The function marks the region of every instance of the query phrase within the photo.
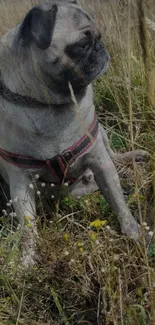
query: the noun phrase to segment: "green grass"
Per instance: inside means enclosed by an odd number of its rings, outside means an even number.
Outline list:
[[[41,213],[38,219],[39,238],[38,243],[38,252],[39,260],[35,267],[25,272],[19,263],[20,251],[19,246],[22,229],[15,232],[10,219],[1,216],[0,247],[0,325],[59,325],[63,324],[122,325],[147,325],[155,323],[155,294],[154,243],[137,245],[120,234],[119,225],[106,201],[98,192],[78,200],[65,198],[56,214],[54,205],[48,214],[46,220],[41,221]],[[127,166],[118,166],[120,178],[123,186],[130,191],[128,203],[135,217],[144,221],[154,230],[154,174],[155,124],[154,120],[155,96],[155,48],[153,24],[155,15],[155,4],[153,0],[147,1],[145,14],[152,22],[147,29],[147,42],[148,54],[147,73],[140,41],[138,13],[140,9],[136,7],[135,1],[125,1],[119,4],[111,0],[103,4],[99,1],[83,0],[83,5],[86,5],[87,10],[95,8],[98,23],[103,35],[103,39],[111,57],[110,67],[107,75],[94,82],[96,108],[100,120],[106,129],[112,146],[114,150],[123,152],[132,148],[142,148],[150,151],[151,157],[150,162],[131,167]],[[0,7],[0,33],[2,34],[18,22],[30,6],[28,0],[23,4],[4,3]],[[97,219],[108,220],[106,224],[97,231],[91,228],[90,222]]]

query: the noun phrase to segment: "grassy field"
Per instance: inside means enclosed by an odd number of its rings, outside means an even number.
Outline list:
[[[42,199],[42,211],[38,219],[39,238],[38,243],[39,260],[35,267],[25,272],[18,263],[19,257],[19,245],[22,232],[19,228],[15,233],[11,217],[4,216],[1,210],[0,251],[0,325],[74,325],[78,324],[91,325],[155,325],[155,253],[153,240],[146,243],[144,237],[140,246],[120,234],[119,226],[115,216],[103,197],[98,193],[93,194],[76,201],[67,197],[62,203],[55,206],[51,203],[51,210],[47,213]],[[127,201],[135,217],[140,221],[144,235],[154,230],[155,154],[155,37],[155,4],[154,0],[143,1],[125,0],[116,1],[112,0],[106,1],[81,0],[82,4],[90,13],[94,11],[106,46],[111,56],[111,61],[109,71],[105,76],[94,83],[96,109],[100,120],[106,129],[113,149],[121,152],[135,148],[149,150],[151,157],[150,161],[130,166],[119,165],[118,168],[123,188],[128,192]],[[0,35],[4,34],[9,29],[19,22],[27,11],[36,1],[9,1],[0,0]],[[97,223],[91,223],[97,219],[101,221]]]

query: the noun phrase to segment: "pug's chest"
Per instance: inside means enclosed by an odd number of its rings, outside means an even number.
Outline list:
[[[62,157],[64,152],[69,150],[69,148],[74,147],[78,140],[80,140],[84,133],[83,129],[80,129],[80,126],[76,122],[67,127],[61,126],[56,125],[57,132],[55,133],[56,130],[49,132],[39,132],[35,130],[31,136],[29,135],[24,138],[25,146],[26,150],[24,154],[43,161],[45,163],[43,167],[36,170],[33,170],[33,174],[39,174],[41,182],[50,183],[61,183],[62,179],[61,176],[59,179],[59,174],[65,174],[66,170],[63,166],[66,164]],[[67,165],[67,171],[70,176],[76,179],[84,172],[83,159],[82,155],[80,155],[74,159],[74,157],[71,164]],[[20,145],[22,151],[23,146]]]
[[[36,166],[30,170],[34,178],[37,174],[39,177],[39,182],[41,187],[43,183],[50,184],[54,183],[57,187],[58,190],[61,185],[62,181],[67,182],[71,180],[75,180],[79,178],[84,171],[85,168],[83,162],[83,155],[73,158],[72,162],[67,165],[63,156],[64,152],[69,150],[67,149],[74,143],[71,141],[67,137],[67,145],[64,139],[66,137],[62,137],[62,141],[60,138],[55,138],[50,140],[44,139],[41,140],[36,137],[34,143],[31,139],[31,146],[29,141],[29,147],[27,151],[29,154],[27,155],[33,158],[32,163],[35,159],[43,161],[43,166],[40,167],[38,163],[38,169],[35,162]],[[64,174],[66,176],[64,179]]]

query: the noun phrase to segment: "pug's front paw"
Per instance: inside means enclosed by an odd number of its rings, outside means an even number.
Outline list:
[[[126,235],[127,237],[136,241],[139,241],[141,237],[140,225],[137,222],[130,213],[130,215],[126,214],[128,215],[124,215],[123,219],[120,222],[121,230],[122,234]]]

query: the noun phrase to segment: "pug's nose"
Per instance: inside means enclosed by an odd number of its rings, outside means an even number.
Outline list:
[[[102,37],[101,33],[98,29],[97,37],[96,35],[97,39],[98,40],[100,41]]]
[[[95,38],[99,41],[101,40],[102,36],[100,31],[98,30],[100,29],[96,29],[94,33],[95,34]]]

